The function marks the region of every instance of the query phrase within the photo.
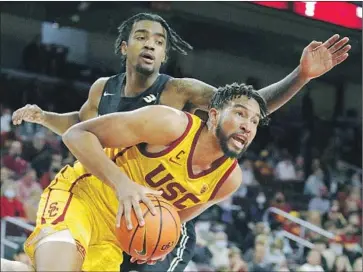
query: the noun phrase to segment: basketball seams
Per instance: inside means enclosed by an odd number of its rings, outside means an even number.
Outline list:
[[[131,240],[129,244],[129,248],[128,250],[130,254],[131,252],[131,247],[134,239],[137,232],[140,227],[140,225],[138,224],[132,236]],[[143,215],[144,219],[146,216],[146,215],[151,211],[147,210]]]
[[[176,242],[177,244],[179,239],[180,238],[178,234],[178,231],[180,234],[180,227],[182,226],[178,226],[178,225],[172,213],[167,207],[163,206],[166,210],[167,211],[168,211],[172,218],[175,224],[176,234],[175,238],[176,237],[178,238]]]
[[[162,214],[162,210],[161,206],[162,207],[159,200],[155,195],[154,197],[155,199],[158,203],[160,215],[159,218],[160,222],[159,227],[159,233],[157,242],[155,246],[154,250],[150,256],[150,258],[151,260],[155,252],[159,245],[161,235],[162,231],[162,218],[163,218]]]
[[[153,199],[149,196],[155,208],[160,210],[158,214],[157,214],[155,219],[153,219],[154,223],[154,232],[156,232],[154,238],[151,240],[155,241],[148,247],[151,253],[144,256],[149,260],[158,256],[162,253],[159,248],[165,239],[163,239],[163,229],[166,225],[171,224],[170,227],[173,227],[171,222],[165,225],[163,221],[163,217],[167,217],[167,215],[163,213],[163,207],[170,214],[173,220],[175,228],[175,235],[173,241],[177,244],[180,237],[177,217],[177,211],[173,209],[173,205],[169,202],[163,200],[156,196],[155,195]],[[136,256],[134,252],[132,251],[136,246],[135,242],[139,243],[141,233],[138,232],[144,228],[138,224],[138,220],[134,221],[135,219],[133,216],[133,219],[135,226],[132,232],[125,235],[124,238],[130,241],[125,245],[128,250],[128,254]],[[143,217],[147,220],[148,216],[153,216],[147,206],[140,203],[143,207],[144,211]],[[157,230],[155,224],[157,224],[157,220],[159,220],[159,230]],[[123,239],[120,236],[119,239]]]

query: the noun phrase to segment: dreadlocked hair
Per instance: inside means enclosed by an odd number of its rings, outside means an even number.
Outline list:
[[[234,99],[242,96],[246,96],[250,99],[253,99],[259,104],[261,117],[260,125],[267,125],[269,121],[268,115],[268,111],[266,102],[262,96],[250,85],[234,83],[232,84],[228,84],[222,87],[219,87],[213,96],[211,101],[210,108],[221,109],[230,101]]]
[[[159,22],[167,32],[167,45],[166,43],[167,53],[171,49],[176,51],[184,55],[187,55],[187,51],[193,50],[193,47],[181,38],[167,23],[161,16],[155,14],[145,13],[140,13],[131,17],[123,22],[118,28],[119,35],[115,43],[115,55],[120,54],[122,42],[124,41],[127,42],[129,38],[134,23],[144,20]]]

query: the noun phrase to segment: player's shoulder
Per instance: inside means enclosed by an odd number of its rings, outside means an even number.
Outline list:
[[[206,83],[197,79],[184,77],[185,78],[170,78],[168,82],[168,86],[173,88],[177,90],[178,91],[185,91],[193,88],[200,87],[207,85]]]
[[[138,110],[143,112],[148,115],[153,117],[157,117],[159,119],[163,119],[164,121],[177,122],[183,121],[188,119],[187,115],[188,114],[180,110],[164,105],[151,105],[138,109]]]
[[[242,183],[242,170],[235,159],[232,162],[231,168],[226,171],[232,170],[229,174],[227,178],[218,191],[218,192],[215,198],[218,199],[223,199],[228,196],[235,192],[240,186]]]
[[[90,89],[90,95],[95,96],[101,96],[102,93],[105,86],[107,82],[110,78],[111,77],[100,77],[93,83]]]

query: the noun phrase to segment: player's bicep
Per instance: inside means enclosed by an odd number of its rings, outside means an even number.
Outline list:
[[[164,106],[149,106],[134,111],[108,114],[76,125],[73,129],[90,132],[96,136],[104,147],[126,147],[135,145],[141,143],[146,143],[160,145],[166,145],[175,140],[183,134],[187,125],[188,120],[184,113]]]
[[[180,79],[174,79],[175,83],[174,83],[177,88],[178,93],[184,94],[186,101],[192,104],[197,108],[207,110],[210,104],[211,100],[213,96],[216,91],[216,88],[206,83],[196,79],[188,78],[182,78]]]
[[[237,165],[234,169],[230,175],[219,189],[215,197],[212,201],[215,203],[218,203],[232,196],[239,188],[242,183],[242,172],[241,168]]]

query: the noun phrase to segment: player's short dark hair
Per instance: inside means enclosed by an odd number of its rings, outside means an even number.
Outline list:
[[[259,105],[260,109],[261,120],[260,121],[260,125],[267,125],[269,121],[268,114],[267,104],[263,97],[250,85],[234,83],[232,84],[228,84],[222,87],[219,87],[213,96],[211,101],[210,108],[223,109],[227,105],[229,101],[242,96],[246,96],[250,99],[254,99]]]
[[[166,45],[167,53],[169,49],[174,50],[184,55],[187,55],[187,51],[193,50],[193,47],[181,38],[167,23],[161,16],[155,14],[145,13],[140,13],[131,17],[123,22],[118,28],[119,35],[115,43],[115,54],[120,54],[122,42],[124,41],[127,42],[129,38],[134,23],[144,20],[159,22],[163,27],[167,33]],[[123,61],[126,59],[122,56]]]

